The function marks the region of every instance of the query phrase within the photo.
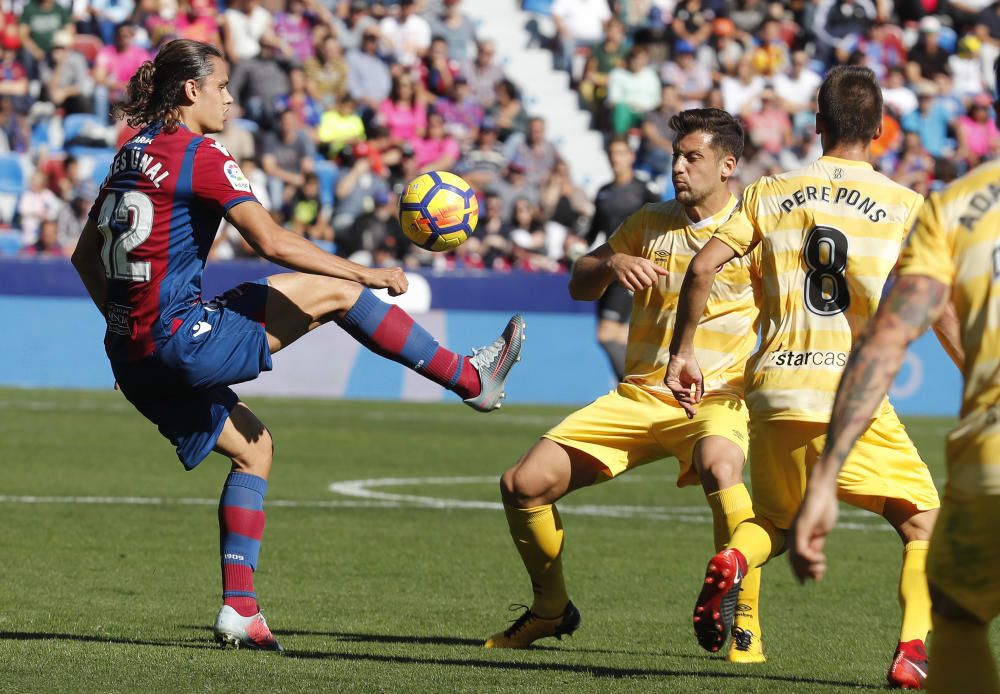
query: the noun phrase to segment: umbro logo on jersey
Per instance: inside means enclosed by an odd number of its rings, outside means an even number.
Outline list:
[[[204,321],[201,321],[193,326],[193,337],[198,337],[211,331],[213,326],[209,323]]]
[[[664,259],[670,256],[670,251],[664,250],[656,250],[655,253],[657,259]]]

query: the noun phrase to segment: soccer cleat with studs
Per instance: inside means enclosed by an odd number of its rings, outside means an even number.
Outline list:
[[[924,689],[928,670],[928,662],[926,650],[922,640],[915,639],[910,641],[899,643],[887,674],[887,680],[891,688],[908,689]]]
[[[570,601],[560,616],[549,619],[543,618],[532,612],[530,608],[523,605],[512,605],[511,610],[524,608],[524,612],[509,628],[490,637],[484,644],[484,648],[526,648],[539,639],[547,637],[554,637],[561,640],[563,635],[572,635],[579,627],[581,620],[580,612]]]
[[[708,564],[702,590],[697,600],[693,616],[694,628],[698,642],[706,651],[717,652],[722,648],[733,626],[740,585],[747,571],[748,564],[742,553],[735,549],[726,549],[715,555]]]
[[[526,323],[520,313],[512,316],[501,335],[488,346],[474,349],[470,361],[480,377],[481,389],[477,396],[462,401],[480,412],[489,412],[500,408],[505,397],[504,387],[505,381],[511,369],[520,359],[520,352],[525,336]]]
[[[224,648],[228,647],[283,652],[282,648],[271,632],[262,613],[258,612],[253,615],[246,617],[241,616],[237,611],[228,605],[223,605],[217,617],[214,628],[214,638]]]

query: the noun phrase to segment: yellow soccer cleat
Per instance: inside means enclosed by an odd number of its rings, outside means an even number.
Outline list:
[[[577,630],[581,621],[580,611],[570,601],[559,617],[548,619],[540,617],[526,607],[524,613],[506,630],[498,633],[485,640],[484,648],[526,648],[539,639],[547,637],[555,637],[560,640],[563,635],[570,635]]]
[[[729,662],[748,664],[762,663],[766,661],[759,632],[734,626],[731,632],[731,643],[726,657]]]

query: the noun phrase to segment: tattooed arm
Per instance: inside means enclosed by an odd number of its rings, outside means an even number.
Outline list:
[[[942,347],[959,370],[963,372],[965,358],[964,349],[961,343],[961,331],[957,313],[951,301],[947,301],[940,316],[934,324],[933,328]]]
[[[939,281],[923,275],[904,275],[895,284],[851,354],[839,385],[823,452],[810,474],[805,497],[791,529],[790,556],[794,571],[800,580],[821,579],[827,568],[822,546],[837,519],[837,475],[858,438],[865,431],[900,367],[908,345],[925,331],[946,310],[950,289]]]

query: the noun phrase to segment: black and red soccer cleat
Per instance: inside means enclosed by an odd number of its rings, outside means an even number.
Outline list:
[[[891,687],[902,689],[924,689],[928,670],[928,661],[925,646],[922,640],[915,639],[905,642],[899,642],[887,675],[887,681]]]
[[[702,590],[697,600],[693,616],[695,634],[700,645],[707,651],[716,652],[722,648],[733,626],[740,585],[748,569],[748,564],[743,554],[737,549],[726,549],[715,555],[708,564]]]

